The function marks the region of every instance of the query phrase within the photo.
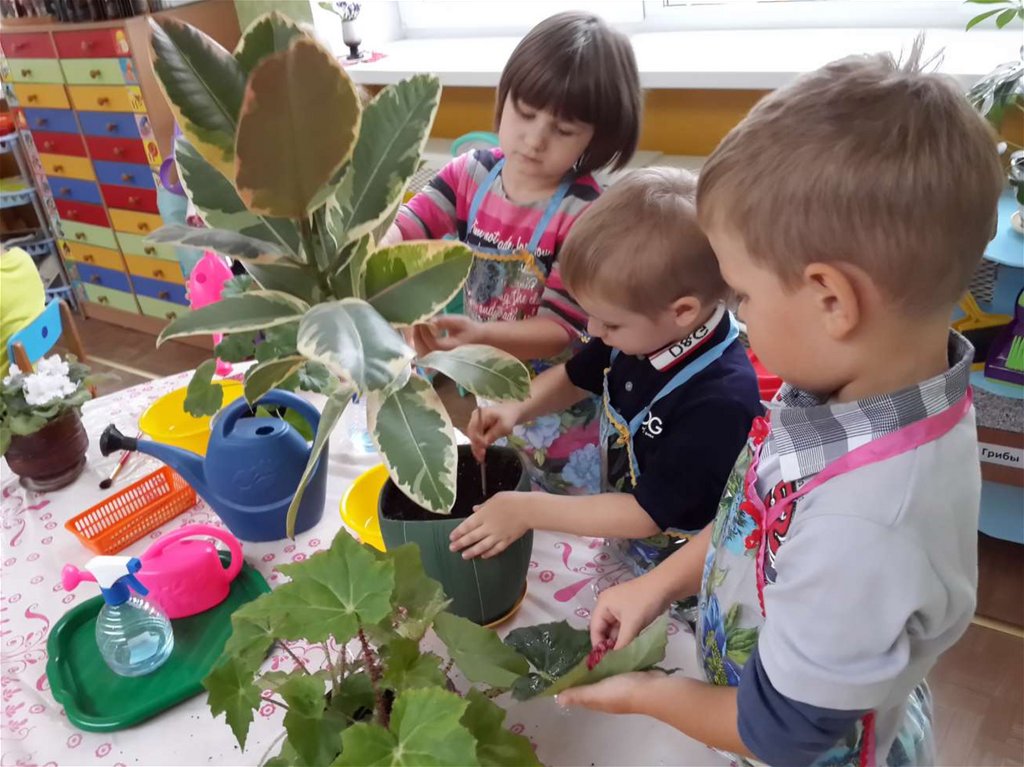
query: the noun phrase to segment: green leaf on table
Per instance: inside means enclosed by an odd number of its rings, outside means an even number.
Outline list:
[[[338,712],[350,719],[359,719],[358,714],[372,710],[375,703],[375,697],[371,680],[368,674],[364,673],[350,674],[340,681],[337,693],[332,693],[329,706],[333,710]]]
[[[447,241],[412,241],[376,250],[366,260],[363,287],[368,300],[389,322],[408,325],[425,320],[435,315],[459,293],[469,273],[473,259],[473,252],[462,243]]]
[[[49,419],[44,415],[36,413],[20,413],[8,416],[6,420],[6,425],[12,435],[24,436],[35,433],[41,429],[47,424]]]
[[[234,657],[230,657],[215,668],[203,679],[203,685],[208,691],[208,705],[214,717],[225,712],[227,722],[235,736],[241,748],[244,749],[248,731],[253,719],[253,711],[259,707],[261,701],[259,689],[253,684],[252,672]]]
[[[219,344],[215,347],[214,352],[218,359],[231,363],[239,363],[247,360],[254,356],[255,348],[253,334],[243,332],[226,335]]]
[[[188,197],[206,224],[210,227],[234,231],[268,242],[275,242],[292,254],[299,254],[299,234],[295,223],[286,218],[262,217],[249,211],[232,183],[233,167],[227,177],[204,159],[194,147],[183,137],[179,137],[175,144],[175,156],[181,182]]]
[[[514,356],[490,346],[467,344],[450,351],[434,351],[417,360],[418,366],[439,371],[476,396],[494,400],[524,400],[529,397],[531,378],[529,369]]]
[[[381,621],[391,610],[391,598],[394,587],[394,566],[385,560],[379,560],[342,529],[335,537],[329,550],[320,551],[301,563],[282,565],[277,569],[293,580],[277,588],[263,599],[262,611],[276,610],[281,613],[272,616],[273,624],[281,639],[304,639],[311,642],[325,641],[332,634],[339,644],[347,642],[355,636],[360,623],[371,624]]]
[[[413,375],[403,387],[386,394],[371,391],[367,398],[367,423],[371,435],[393,480],[404,493],[424,508],[439,514],[449,514],[455,501],[457,450],[452,422],[438,395],[428,381]]]
[[[651,668],[664,659],[667,642],[668,617],[666,612],[646,628],[631,642],[623,648],[607,652],[593,670],[588,670],[586,658],[540,693],[542,695],[555,695],[566,689],[579,686],[593,684],[612,676]]]
[[[308,358],[321,362],[339,378],[351,381],[361,393],[386,390],[395,385],[410,369],[409,364],[415,355],[399,333],[366,302],[355,298],[346,299],[319,304],[308,311],[299,323],[297,347],[299,352]]]
[[[332,764],[338,767],[364,767],[368,765],[413,765],[417,767],[466,766],[476,765],[476,739],[460,721],[469,703],[453,693],[434,688],[410,690],[397,697],[388,730],[376,724],[355,724],[342,733],[342,753]]]
[[[316,675],[294,675],[278,689],[288,707],[283,722],[288,735],[288,741],[305,762],[312,765],[327,764],[336,756],[341,746],[341,732],[344,726],[344,719],[338,714],[327,710],[324,680]]]
[[[220,409],[223,403],[223,389],[219,383],[213,383],[212,379],[216,368],[216,360],[206,360],[198,366],[188,384],[184,405],[184,411],[195,417],[212,416]]]
[[[150,18],[153,67],[172,111],[182,131],[207,161],[223,172],[231,172],[236,132],[246,84],[245,73],[231,54],[210,37],[194,27],[176,20],[164,17],[159,20]]]
[[[445,687],[446,679],[440,668],[440,658],[432,653],[421,653],[417,641],[401,638],[395,638],[389,642],[383,651],[385,670],[382,680],[382,685],[398,694],[411,689]]]
[[[309,308],[307,304],[294,296],[276,291],[259,290],[246,292],[242,296],[223,298],[217,302],[194,310],[173,321],[163,329],[157,341],[158,346],[168,340],[184,336],[253,331],[261,330],[283,324],[298,322]]]
[[[514,698],[519,701],[524,701],[537,696],[546,689],[553,683],[552,679],[545,677],[538,673],[532,672],[519,678],[511,687],[511,691]]]
[[[349,402],[351,394],[348,390],[340,390],[327,399],[322,411],[307,463],[289,506],[286,518],[286,534],[290,537],[294,537],[294,529],[298,513],[305,491],[321,457],[330,435]]]
[[[435,632],[446,646],[451,657],[462,672],[471,682],[506,688],[511,686],[521,676],[529,673],[529,665],[525,657],[503,643],[494,631],[480,626],[464,618],[445,612],[437,616],[434,625]]]
[[[260,214],[293,218],[305,217],[308,205],[320,189],[349,157],[359,132],[360,108],[355,87],[334,56],[310,37],[293,39],[287,50],[271,54],[262,60],[249,75],[238,123],[235,162],[235,182],[240,196],[250,210]],[[309,115],[316,115],[317,123],[330,129],[309,130]]]
[[[298,356],[291,356],[259,363],[247,369],[244,379],[244,394],[247,401],[253,405],[268,392],[296,373],[305,363],[305,358]]]
[[[162,227],[148,236],[147,240],[156,243],[171,244],[211,250],[234,259],[251,260],[266,256],[279,257],[286,255],[286,251],[282,249],[276,244],[238,233],[230,230],[211,228],[198,228],[176,224],[170,224]]]
[[[586,659],[592,647],[588,630],[573,628],[565,620],[515,629],[505,637],[504,643],[528,660],[532,667],[549,678],[557,678],[567,673],[581,661]]]
[[[478,761],[482,767],[502,767],[506,765],[515,765],[519,767],[540,767],[540,763],[529,740],[524,736],[510,732],[502,726],[506,716],[506,711],[475,689],[471,689],[466,696],[468,703],[467,710],[460,721],[472,734],[477,742],[476,751]]]
[[[249,669],[251,675],[256,673],[276,639],[270,617],[262,610],[260,603],[262,596],[240,607],[231,615],[232,632],[223,650],[222,657],[230,657],[236,660],[242,669]]]
[[[344,232],[347,240],[354,240],[372,231],[398,207],[408,183],[416,172],[440,102],[441,84],[435,75],[417,75],[398,83],[383,88],[363,110],[362,124],[351,162],[337,190],[336,199],[341,209]]]
[[[409,543],[388,551],[386,556],[392,561],[395,567],[395,589],[392,600],[394,612],[401,616],[395,629],[400,636],[416,641],[420,641],[435,619],[447,606],[451,602],[446,597],[440,583],[427,576],[423,568],[420,550],[416,544]]]
[[[306,35],[301,28],[285,15],[276,11],[259,17],[246,28],[234,52],[235,59],[246,73],[251,73],[262,60],[273,53],[287,50],[293,39]]]
[[[329,395],[334,393],[339,389],[340,385],[338,381],[326,366],[318,362],[307,360],[298,372],[298,385],[300,390],[314,392]]]

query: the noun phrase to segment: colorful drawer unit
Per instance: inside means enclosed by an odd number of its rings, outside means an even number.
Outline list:
[[[53,36],[57,51],[57,58],[64,59],[87,58],[111,58],[126,57],[130,55],[129,44],[123,28],[100,28],[78,31],[69,31],[55,32]]]
[[[64,200],[56,200],[56,206],[63,223],[78,223],[87,224],[102,228],[109,228],[110,224],[106,211],[103,206]]]
[[[59,62],[60,73],[64,81],[72,85],[134,85],[138,83],[133,60],[129,58],[89,58],[85,59],[70,59]]]
[[[98,247],[84,243],[62,241],[60,245],[62,255],[68,260],[117,271],[125,271],[125,265],[122,255],[119,251]]]
[[[185,306],[189,305],[188,301],[185,284],[137,276],[131,273],[130,278],[135,290],[136,295],[140,297],[148,297]]]
[[[59,109],[69,109],[71,105],[64,85],[58,84],[26,83],[13,84],[14,93],[20,106],[34,108]]]
[[[128,276],[125,272],[82,263],[76,263],[75,267],[78,277],[82,283],[131,293],[131,284]]]
[[[55,133],[40,131],[32,131],[32,136],[39,153],[55,154],[85,158],[88,156],[86,149],[86,143],[81,135],[76,133]]]
[[[48,176],[48,182],[55,200],[71,201],[97,205],[102,205],[102,197],[99,188],[95,182],[68,178],[59,176]]]
[[[8,58],[9,80],[14,83],[39,83],[60,84],[64,82],[64,73],[59,61],[50,59]]]
[[[58,56],[50,37],[46,32],[36,33],[9,33],[0,31],[0,47],[8,59],[56,59]]]
[[[128,163],[112,162],[95,160],[93,164],[97,179],[102,185],[117,186],[125,186],[156,191],[156,181],[153,170],[147,165]]]
[[[58,176],[88,181],[95,181],[95,176],[92,164],[88,158],[57,154],[40,153],[39,158],[47,176]]]
[[[118,113],[145,113],[145,107],[140,88],[136,86],[118,86],[68,85],[67,90],[74,108],[79,111],[96,111]],[[28,86],[40,88],[45,86]]]
[[[27,124],[32,133],[39,131],[69,134],[75,134],[79,132],[78,123],[74,112],[69,109],[58,109],[25,107],[24,112]]]
[[[83,281],[82,285],[88,301],[93,303],[127,312],[138,314],[140,310],[135,297],[132,293],[93,284]]]

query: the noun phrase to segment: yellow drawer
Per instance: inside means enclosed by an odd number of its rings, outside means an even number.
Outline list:
[[[66,259],[117,271],[124,271],[125,267],[120,252],[83,243],[73,242],[63,242],[61,248]]]
[[[25,108],[42,108],[69,109],[70,105],[64,86],[55,84],[23,83],[15,83],[13,87],[20,105]]]
[[[179,263],[163,259],[126,254],[125,258],[129,271],[133,276],[151,278],[179,284],[185,284],[185,279]]]
[[[96,86],[70,85],[68,89],[74,109],[81,111],[131,112],[142,113],[146,112],[140,88],[133,86]]]
[[[95,180],[95,175],[91,163],[88,158],[54,154],[41,153],[39,157],[47,175],[58,176],[83,180]]]
[[[126,233],[148,235],[163,227],[163,221],[159,215],[116,209],[110,209],[109,213],[115,230]]]

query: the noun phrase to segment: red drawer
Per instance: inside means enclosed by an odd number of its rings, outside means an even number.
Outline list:
[[[132,187],[112,185],[101,185],[102,195],[108,207],[142,212],[159,213],[157,202],[157,196],[155,190],[151,190]]]
[[[27,58],[58,58],[48,33],[1,33],[0,38],[0,45],[3,49],[5,56],[10,59]]]
[[[127,57],[130,53],[126,36],[122,28],[112,29],[108,28],[71,32],[54,32],[54,37],[60,58],[96,58]]]
[[[110,223],[105,209],[101,206],[59,199],[55,201],[61,218],[66,220],[89,224],[102,227],[110,227]]]
[[[87,156],[85,145],[80,134],[41,132],[33,130],[32,134],[37,150],[42,153],[58,154],[82,157]]]
[[[101,137],[87,137],[86,141],[91,155],[94,160],[122,162],[140,164],[147,164],[151,161],[147,157],[144,144],[138,140]]]

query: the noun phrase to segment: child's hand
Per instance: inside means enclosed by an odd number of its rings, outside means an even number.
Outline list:
[[[474,410],[467,429],[467,435],[470,440],[473,456],[479,463],[484,460],[487,448],[497,440],[511,434],[519,419],[520,408],[514,402],[496,406]]]
[[[484,324],[460,315],[443,315],[433,318],[429,323],[419,324],[414,327],[416,352],[420,356],[433,351],[448,351],[467,344],[485,343]]]
[[[463,559],[471,559],[480,556],[488,558],[498,555],[529,530],[521,514],[523,502],[529,502],[529,493],[503,492],[497,494],[481,506],[476,507],[473,514],[464,521],[452,532],[450,549],[455,552],[462,551]]]
[[[558,694],[556,699],[559,705],[564,707],[577,706],[614,714],[634,713],[636,709],[635,701],[644,695],[644,687],[654,678],[664,677],[663,673],[655,671],[625,673],[613,676],[594,684],[571,688]]]
[[[625,582],[601,592],[591,618],[590,631],[592,645],[596,647],[603,641],[612,641],[616,650],[628,644],[648,625],[666,610],[668,605],[657,584],[650,574]]]

